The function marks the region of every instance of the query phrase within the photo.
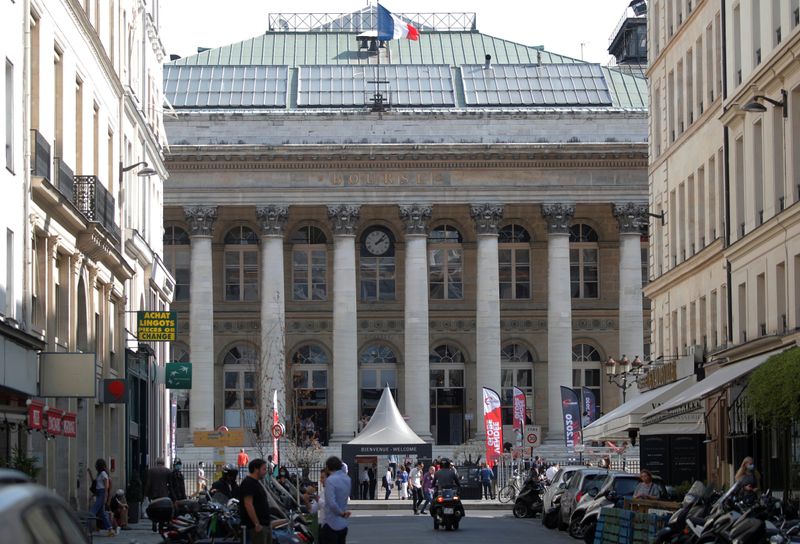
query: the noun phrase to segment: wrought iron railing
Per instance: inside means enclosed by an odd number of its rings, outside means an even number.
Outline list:
[[[73,202],[80,212],[89,220],[101,224],[118,242],[120,239],[120,231],[115,221],[115,200],[113,196],[103,185],[97,176],[82,176],[74,176],[75,189]]]
[[[51,148],[49,143],[38,130],[32,128],[31,133],[32,152],[30,161],[30,167],[32,176],[39,177],[50,180],[51,164]]]
[[[377,9],[373,7],[350,13],[271,13],[268,17],[268,30],[274,32],[360,32],[377,29]],[[460,12],[456,13],[394,13],[406,22],[413,24],[419,31],[474,31],[476,27],[476,14],[472,12]]]
[[[70,201],[73,201],[74,195],[74,174],[71,168],[59,157],[55,157],[54,162],[55,174],[52,182],[59,192]]]

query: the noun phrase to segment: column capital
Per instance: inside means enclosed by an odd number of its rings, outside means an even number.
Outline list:
[[[399,214],[405,225],[406,229],[406,234],[410,235],[417,234],[426,235],[430,218],[432,213],[432,205],[413,204],[409,205],[399,205]]]
[[[575,209],[574,204],[556,203],[541,205],[541,212],[548,225],[548,234],[568,234],[571,220],[574,215]]]
[[[335,235],[342,235],[351,236],[355,234],[360,213],[360,205],[349,205],[341,204],[339,205],[331,205],[327,206],[327,213]]]
[[[217,217],[217,206],[186,206],[184,209],[185,216],[190,228],[190,236],[209,236],[212,234],[213,224]]]
[[[289,207],[285,205],[269,205],[256,208],[256,215],[261,226],[261,233],[265,236],[278,236],[282,238],[288,218]]]
[[[497,234],[499,230],[499,222],[503,217],[503,205],[499,204],[483,203],[481,204],[474,204],[470,205],[470,215],[474,221],[476,230],[478,234]]]
[[[613,214],[618,222],[620,233],[640,233],[642,229],[643,225],[647,224],[647,218],[648,208],[647,204],[627,202],[629,203],[617,204],[613,204]]]

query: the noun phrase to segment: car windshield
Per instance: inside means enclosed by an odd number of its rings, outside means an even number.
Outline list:
[[[604,473],[599,473],[595,474],[586,474],[583,481],[581,486],[582,490],[586,490],[592,487],[598,488],[602,485],[602,481],[608,476]]]
[[[613,488],[615,492],[619,495],[623,496],[628,497],[632,496],[639,481],[637,478],[617,478],[613,484]]]

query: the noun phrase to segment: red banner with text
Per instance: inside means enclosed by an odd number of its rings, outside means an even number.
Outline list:
[[[62,420],[62,431],[64,436],[70,438],[75,438],[77,435],[77,414],[72,412],[68,412],[63,415]]]
[[[525,393],[520,389],[514,386],[513,391],[513,414],[514,444],[516,448],[523,448],[523,439],[525,432],[526,402],[526,398]]]
[[[484,422],[486,437],[486,462],[489,467],[493,467],[502,454],[503,440],[501,409],[501,405],[500,398],[496,391],[483,387]]]
[[[62,434],[62,423],[63,411],[55,408],[49,408],[46,412],[47,425],[46,429],[48,434],[55,436]]]
[[[44,404],[33,401],[32,400],[28,406],[28,428],[32,430],[41,430],[43,425],[43,414]]]

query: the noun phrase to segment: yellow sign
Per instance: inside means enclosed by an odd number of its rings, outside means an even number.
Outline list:
[[[195,447],[212,447],[216,448],[225,447],[241,447],[245,445],[245,436],[244,429],[231,429],[227,431],[195,431],[193,434],[193,443]]]
[[[137,337],[139,341],[175,341],[176,335],[177,312],[171,311],[139,311],[137,314]]]
[[[639,385],[641,390],[648,390],[663,386],[677,381],[677,363],[674,361],[670,361],[656,368],[650,370],[646,376],[641,380]]]

